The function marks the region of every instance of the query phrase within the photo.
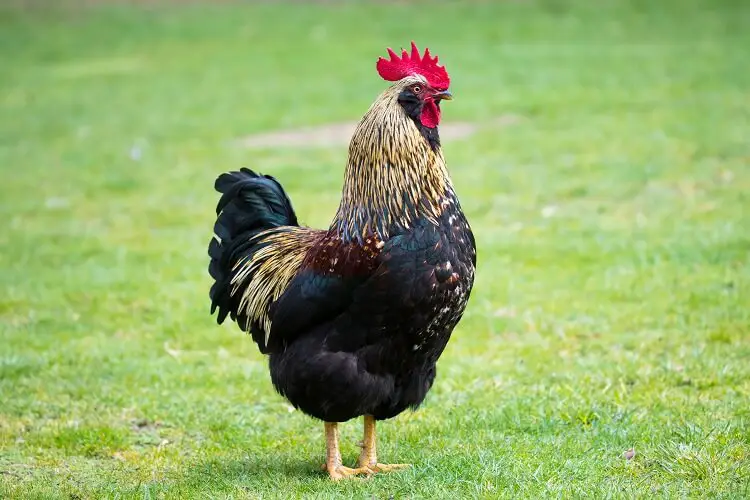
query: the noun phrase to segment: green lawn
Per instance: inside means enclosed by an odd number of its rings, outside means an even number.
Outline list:
[[[235,498],[346,497],[365,498],[564,497],[750,497],[750,45],[750,3],[737,1],[518,1],[463,3],[414,2],[214,5],[75,5],[67,0],[45,9],[42,2],[0,9],[0,498]],[[346,146],[247,149],[236,140],[250,134],[358,120],[384,86],[373,65],[387,46],[405,46],[412,39],[431,48],[451,72],[455,100],[444,106],[443,123],[470,122],[478,127],[474,135],[444,142],[444,151],[479,244],[478,280],[467,312],[439,364],[438,381],[421,409],[380,425],[381,459],[415,464],[406,472],[333,484],[318,469],[324,450],[321,424],[291,409],[271,388],[264,357],[233,324],[218,327],[208,313],[207,249],[217,197],[212,181],[222,171],[248,165],[280,178],[305,224],[327,226],[337,206],[346,156]],[[354,462],[362,423],[344,424],[344,461]]]

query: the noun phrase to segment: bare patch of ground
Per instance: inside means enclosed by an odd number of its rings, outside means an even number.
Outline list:
[[[321,125],[323,126],[283,130],[254,134],[239,139],[238,141],[241,146],[251,149],[278,148],[284,147],[317,148],[346,146],[349,142],[356,126],[355,122]],[[520,116],[510,114],[501,116],[488,122],[479,123],[471,122],[457,122],[447,123],[439,128],[442,141],[462,140],[469,137],[482,130],[490,128],[502,128],[516,124],[521,120]]]

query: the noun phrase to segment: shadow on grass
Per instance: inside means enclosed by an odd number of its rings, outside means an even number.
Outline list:
[[[198,463],[188,469],[183,476],[182,481],[193,484],[197,483],[202,484],[211,483],[239,487],[252,490],[254,485],[261,486],[265,489],[270,484],[275,484],[279,481],[307,482],[326,477],[315,460],[307,457],[297,457],[290,455],[283,456],[229,457],[218,457]]]

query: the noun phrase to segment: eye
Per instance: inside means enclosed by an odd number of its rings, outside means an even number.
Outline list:
[[[422,89],[419,85],[416,85],[412,87],[412,91],[416,94],[417,94],[421,93]]]

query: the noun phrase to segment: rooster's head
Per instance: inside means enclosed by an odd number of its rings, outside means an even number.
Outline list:
[[[391,48],[387,49],[391,59],[379,58],[376,67],[381,77],[388,81],[398,82],[400,89],[398,101],[410,117],[418,121],[425,127],[433,129],[439,125],[440,119],[440,101],[452,99],[452,95],[448,90],[450,79],[448,74],[444,67],[438,64],[438,56],[431,57],[427,48],[422,56],[413,41],[411,47],[411,54],[404,49],[400,58]]]

